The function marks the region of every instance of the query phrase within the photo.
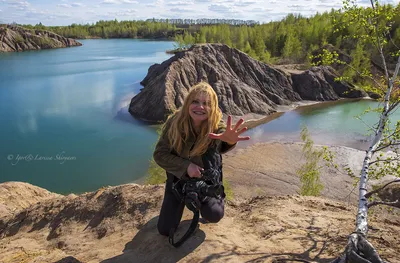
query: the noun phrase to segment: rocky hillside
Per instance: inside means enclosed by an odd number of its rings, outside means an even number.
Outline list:
[[[240,51],[221,44],[194,45],[190,50],[177,53],[172,57],[161,64],[155,64],[150,67],[147,75],[141,83],[144,87],[139,94],[132,98],[129,110],[134,117],[151,122],[163,121],[170,112],[180,107],[189,88],[200,81],[206,81],[212,86],[218,95],[220,107],[224,113],[239,116],[251,113],[265,115],[275,111],[278,105],[288,105],[294,102],[304,100],[314,100],[318,101],[335,100],[344,97],[362,97],[367,94],[352,88],[348,83],[334,81],[336,75],[333,69],[328,67],[318,67],[298,73],[290,73],[273,66],[257,61]]]
[[[42,30],[26,29],[18,26],[6,25],[0,25],[0,52],[17,52],[31,50],[35,50],[56,48],[60,48],[76,46],[81,46],[82,44],[75,40],[70,38],[66,38],[51,32]]]

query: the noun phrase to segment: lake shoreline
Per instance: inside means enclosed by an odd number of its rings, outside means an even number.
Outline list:
[[[313,101],[305,100],[297,102],[294,102],[288,105],[278,105],[277,111],[267,115],[253,114],[255,113],[246,114],[242,116],[232,116],[233,121],[237,121],[241,118],[245,119],[243,126],[246,125],[250,129],[255,128],[263,124],[265,124],[281,116],[281,115],[290,111],[309,109],[313,107],[317,107],[320,108],[328,106],[333,106],[338,104],[350,102],[367,101],[377,101],[369,97],[365,97],[363,98],[341,98],[337,100],[331,101]],[[223,112],[223,118],[226,119],[228,115]]]
[[[143,88],[139,83],[151,65],[155,63],[161,63],[170,57],[164,51],[173,48],[170,42],[124,39],[110,39],[106,41],[93,39],[83,42],[84,46],[74,49],[56,49],[43,52],[27,52],[4,54],[0,65],[9,69],[1,74],[4,81],[0,86],[0,118],[3,124],[0,134],[2,144],[0,166],[2,170],[2,181],[24,181],[61,194],[88,192],[109,185],[117,185],[143,179],[147,173],[149,160],[152,158],[153,146],[158,136],[154,128],[135,121],[126,109],[120,114],[121,102],[129,95],[128,101]],[[279,114],[284,115],[268,125],[273,126],[272,133],[279,136],[271,137],[271,129],[266,128],[263,141],[277,140],[283,142],[291,141],[299,135],[297,122],[305,119],[310,120],[310,132],[316,127],[313,123],[323,124],[333,121],[335,126],[343,126],[343,129],[329,136],[336,137],[354,130],[346,120],[359,113],[352,114],[351,108],[365,109],[365,105],[358,106],[358,102],[344,107],[333,107],[315,115],[311,112],[305,117],[295,112],[301,108],[324,107],[350,99],[341,99],[337,101],[319,102],[302,101],[278,108],[277,113],[260,117],[276,119]],[[15,161],[8,159],[17,156],[36,155],[46,157],[53,157],[62,152],[75,159],[62,163],[50,160],[19,161],[18,165],[13,165]],[[351,111],[348,116],[331,114],[337,111],[342,112],[344,108]],[[256,136],[252,136],[251,142],[257,143]],[[245,142],[241,142],[238,147],[246,147]],[[20,71],[20,64],[24,64],[24,71]],[[329,119],[320,119],[326,113]],[[265,127],[256,127],[259,131]],[[362,138],[359,132],[356,138]],[[324,142],[321,138],[317,143]]]

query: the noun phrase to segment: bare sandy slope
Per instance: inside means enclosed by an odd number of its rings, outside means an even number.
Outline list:
[[[0,216],[10,215],[19,210],[27,207],[31,205],[40,201],[60,196],[60,195],[50,192],[45,189],[37,187],[27,183],[19,182],[7,182],[1,184],[0,191]]]
[[[0,251],[0,262],[134,262],[274,262],[278,259],[301,259],[313,262],[329,262],[340,252],[346,241],[347,234],[352,232],[354,221],[354,209],[342,203],[320,198],[309,198],[297,196],[259,197],[242,202],[235,202],[227,204],[225,217],[217,224],[202,224],[192,237],[181,247],[177,249],[169,245],[166,237],[158,235],[156,228],[157,216],[162,201],[163,186],[141,186],[132,184],[111,187],[76,197],[64,197],[43,201],[24,210],[17,216],[5,222],[1,228]],[[400,241],[397,234],[400,230],[400,221],[380,219],[371,220],[370,239],[377,247],[384,258],[390,262],[399,262],[397,256],[400,251]],[[188,226],[189,221],[185,220],[181,225],[180,233]],[[185,218],[190,219],[191,213],[185,212]]]
[[[351,188],[352,181],[344,175],[327,169],[321,175],[327,186],[322,198],[310,197],[302,197],[294,194],[298,191],[299,180],[295,174],[295,170],[301,163],[301,145],[290,143],[286,144],[268,143],[232,151],[224,156],[224,176],[230,181],[235,193],[235,199],[226,204],[225,217],[217,224],[200,224],[194,235],[181,247],[177,249],[169,245],[167,238],[159,235],[156,226],[164,190],[164,185],[146,186],[131,184],[102,188],[97,191],[79,195],[60,196],[58,195],[35,202],[34,198],[29,199],[32,205],[21,207],[8,214],[0,214],[0,263],[19,262],[107,262],[248,262],[295,262],[299,260],[314,262],[329,262],[341,252],[345,245],[347,238],[354,228],[356,210],[353,203],[339,201],[347,196]],[[369,239],[377,248],[383,258],[389,262],[399,262],[400,246],[400,219],[377,210],[371,214]],[[336,147],[338,162],[351,163],[356,169],[363,152],[343,147]],[[14,183],[14,188],[10,190],[19,198],[0,199],[0,204],[7,206],[21,202],[18,183]],[[182,234],[189,225],[192,214],[186,211],[178,233]],[[39,193],[46,190],[33,186],[29,186]],[[5,184],[0,184],[1,190]]]
[[[306,162],[302,152],[302,143],[259,143],[242,149],[236,149],[224,155],[224,175],[232,185],[235,194],[235,198],[243,199],[260,195],[289,195],[298,194],[300,189],[300,180],[296,171]],[[343,201],[354,201],[357,197],[358,191],[353,187],[354,180],[347,175],[343,168],[346,165],[351,168],[357,175],[361,169],[362,161],[365,154],[361,151],[346,147],[333,146],[329,148],[335,156],[334,162],[339,164],[339,169],[329,168],[321,161],[321,180],[325,187],[322,192],[322,196]],[[318,150],[323,146],[316,146]]]

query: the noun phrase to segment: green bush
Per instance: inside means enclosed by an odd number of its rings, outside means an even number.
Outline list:
[[[32,41],[36,43],[38,46],[43,47],[50,47],[52,43],[52,40],[49,38],[45,36],[44,37],[40,36],[33,36],[32,39]]]
[[[229,182],[229,180],[228,182],[225,178],[223,179],[224,191],[226,195],[225,199],[229,201],[233,200],[234,198],[234,194],[231,186]]]
[[[24,42],[24,38],[20,35],[19,34],[15,36],[15,42],[18,43],[23,43]]]
[[[322,158],[324,154],[324,150],[317,150],[313,149],[314,142],[311,139],[306,126],[303,126],[301,133],[301,138],[304,144],[302,151],[305,157],[306,161],[297,171],[297,173],[300,177],[301,185],[300,194],[304,196],[319,196],[324,187],[320,180],[320,170],[319,163]]]
[[[148,174],[145,179],[145,184],[152,185],[161,184],[165,183],[166,179],[166,174],[164,169],[159,166],[158,165],[154,160],[154,158],[153,157],[150,161],[149,167],[148,170]]]
[[[166,174],[164,169],[159,166],[155,161],[153,157],[150,161],[148,170],[147,175],[144,182],[146,184],[153,185],[165,183],[166,178]],[[158,137],[157,141],[159,140],[161,133],[162,129],[162,125],[160,125],[157,129]],[[152,145],[152,148],[154,152],[154,150],[157,142]]]

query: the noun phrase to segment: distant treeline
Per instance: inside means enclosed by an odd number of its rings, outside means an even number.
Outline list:
[[[26,28],[35,29],[48,30],[65,37],[80,39],[89,38],[139,38],[156,39],[160,38],[169,39],[173,39],[176,35],[184,32],[176,27],[176,26],[170,23],[166,23],[153,21],[145,22],[147,21],[116,21],[118,20],[105,21],[101,20],[92,24],[74,24],[67,26],[45,26],[40,23],[33,26],[31,25],[20,25]]]
[[[253,20],[249,20],[227,19],[208,19],[202,18],[204,19],[149,19],[145,21],[148,22],[153,22],[170,23],[176,25],[211,25],[221,24],[238,25],[246,25],[251,26],[261,24],[257,21]]]
[[[280,21],[259,24],[253,21],[210,19],[177,19],[173,20],[151,19],[144,21],[102,21],[92,24],[49,27],[39,24],[34,26],[28,25],[21,25],[25,27],[49,30],[66,37],[79,38],[140,38],[157,39],[161,38],[175,40],[177,49],[187,48],[196,43],[223,43],[240,50],[259,60],[269,63],[304,63],[311,64],[311,56],[321,51],[324,46],[336,50],[357,70],[371,70],[371,66],[377,57],[376,49],[370,46],[366,46],[363,42],[353,38],[354,33],[361,29],[351,26],[343,29],[335,27],[335,24],[351,24],[343,13],[331,9],[331,12],[320,13],[308,18],[298,15],[290,14]],[[396,9],[394,20],[386,48],[386,54],[392,54],[399,51],[400,41],[400,3],[396,6],[385,5],[383,10]],[[344,72],[347,77],[353,77],[354,73]],[[360,9],[360,12],[367,12],[369,9]],[[385,16],[386,11],[381,14]]]
[[[213,25],[224,24],[234,26],[244,25],[249,26],[253,26],[259,24],[257,21],[251,20],[221,19],[149,19],[145,21],[116,21],[118,20],[105,21],[101,20],[92,24],[74,24],[67,26],[46,26],[40,23],[33,26],[31,25],[20,25],[26,28],[35,29],[48,30],[63,36],[66,37],[81,39],[86,38],[126,38],[169,39],[173,40],[176,35],[183,34],[185,29],[194,26],[198,28],[203,25]]]

